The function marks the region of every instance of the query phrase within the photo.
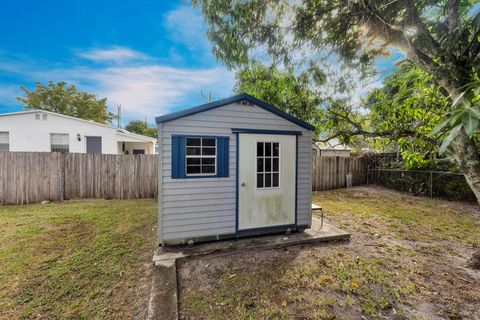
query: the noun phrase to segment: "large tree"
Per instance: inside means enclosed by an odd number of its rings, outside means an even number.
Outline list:
[[[480,39],[480,12],[477,1],[465,0],[416,1],[412,0],[253,0],[246,1],[227,0],[202,0],[201,5],[203,14],[209,26],[207,34],[213,45],[213,53],[229,67],[236,67],[247,64],[258,52],[264,53],[273,63],[294,64],[299,66],[325,64],[338,60],[337,70],[355,69],[366,75],[371,69],[376,56],[391,54],[391,47],[402,51],[408,60],[432,76],[449,97],[450,106],[444,121],[431,135],[447,133],[445,141],[473,191],[480,203],[480,155],[473,137],[477,131],[480,117],[479,97]],[[199,5],[200,1],[192,0],[195,5]]]
[[[55,83],[50,81],[47,86],[39,82],[35,83],[35,90],[31,91],[22,86],[21,89],[25,92],[25,97],[16,97],[17,100],[23,102],[25,109],[31,109],[44,110],[88,120],[92,120],[99,123],[111,123],[115,117],[113,113],[107,111],[107,107],[106,98],[99,99],[93,94],[78,91],[74,85],[69,85],[65,82],[61,82]]]
[[[408,62],[404,62],[383,80],[383,86],[370,91],[359,105],[361,111],[355,112],[347,100],[337,101],[328,105],[322,124],[333,136],[337,136],[343,141],[348,143],[356,137],[371,138],[375,139],[380,147],[389,144],[395,145],[402,154],[407,168],[424,168],[435,165],[434,160],[443,136],[438,134],[432,136],[431,133],[435,126],[439,124],[445,114],[449,109],[449,103],[448,98],[429,74]]]
[[[131,120],[125,127],[126,130],[137,134],[148,136],[155,138],[157,138],[157,131],[155,128],[149,127],[146,121],[138,120]]]

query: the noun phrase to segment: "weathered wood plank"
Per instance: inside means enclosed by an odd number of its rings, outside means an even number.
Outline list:
[[[59,199],[59,183],[63,175],[64,183],[64,199],[85,198],[107,198],[124,199],[154,197],[157,193],[157,163],[156,156],[150,155],[103,155],[24,152],[0,152],[0,204],[17,204],[36,203],[46,200],[55,201]]]

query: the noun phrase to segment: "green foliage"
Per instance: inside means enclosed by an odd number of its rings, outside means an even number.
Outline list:
[[[374,89],[365,99],[365,109],[370,111],[369,117],[372,124],[372,130],[376,132],[388,132],[388,138],[396,142],[403,156],[407,168],[428,168],[434,165],[432,158],[438,150],[438,140],[430,137],[429,134],[434,126],[440,121],[443,115],[449,108],[448,98],[430,75],[409,63],[403,63],[397,70],[385,78],[382,88]]]
[[[461,130],[463,128],[467,135],[472,139],[477,133],[480,120],[480,80],[476,80],[464,86],[464,90],[454,101],[452,106],[455,109],[446,112],[443,121],[437,124],[430,133],[430,136],[434,136],[450,131],[450,132],[444,140],[439,150],[440,154],[444,153],[451,143]]]
[[[78,91],[75,85],[68,86],[66,82],[62,82],[54,83],[50,81],[46,86],[37,81],[34,91],[30,91],[24,87],[20,87],[25,92],[25,97],[16,97],[17,100],[24,103],[24,109],[33,109],[44,110],[93,121],[106,124],[111,122],[115,117],[113,113],[107,111],[107,107],[106,98],[98,99],[95,95]]]
[[[296,76],[292,70],[281,71],[275,68],[271,68],[264,66],[259,62],[255,62],[250,65],[238,71],[236,75],[237,81],[234,90],[238,93],[247,93],[259,99],[276,106],[282,110],[291,114],[296,117],[301,119],[314,125],[319,125],[322,113],[320,106],[322,102],[319,93],[312,88],[318,88],[325,80],[324,74],[319,69],[313,69]]]
[[[409,61],[421,69],[407,72],[398,81],[406,83],[391,83],[391,88],[399,91],[376,91],[373,96],[381,106],[372,110],[373,118],[366,117],[361,107],[353,105],[347,100],[336,100],[327,106],[323,122],[332,135],[337,135],[345,142],[355,142],[356,136],[361,135],[370,139],[370,143],[387,145],[393,141],[398,142],[401,149],[410,151],[410,163],[423,166],[422,159],[435,152],[439,141],[446,139],[441,152],[460,134],[466,133],[469,139],[461,141],[472,144],[478,129],[479,120],[477,107],[472,107],[478,94],[478,89],[465,89],[468,84],[478,82],[480,65],[480,11],[473,0],[416,1],[412,0],[382,0],[360,1],[326,0],[256,0],[242,1],[220,0],[191,1],[195,4],[201,6],[204,17],[209,26],[207,34],[212,43],[214,55],[231,68],[247,65],[262,54],[262,61],[294,68],[297,73],[309,68],[322,66],[340,76],[342,85],[335,88],[336,97],[343,92],[347,93],[356,85],[354,77],[348,79],[351,70],[355,70],[364,76],[371,76],[374,59],[381,55],[390,55],[392,46],[403,52]],[[449,119],[446,125],[437,130],[435,136],[426,136],[445,114]],[[389,108],[389,100],[393,97],[393,107]],[[420,156],[413,158],[414,153]]]
[[[155,138],[157,138],[158,133],[157,132],[156,128],[149,127],[147,123],[145,121],[137,120],[132,120],[126,125],[125,129],[130,132]]]

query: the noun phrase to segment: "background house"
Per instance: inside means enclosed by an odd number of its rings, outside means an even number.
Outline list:
[[[155,154],[156,139],[149,137],[131,133],[123,129],[82,119],[41,110],[0,114],[0,151],[60,152],[83,153],[112,154]]]
[[[312,147],[314,153],[317,157],[324,156],[330,156],[349,157],[351,153],[351,148],[341,143],[338,139],[334,138],[325,143],[321,142],[314,142]]]

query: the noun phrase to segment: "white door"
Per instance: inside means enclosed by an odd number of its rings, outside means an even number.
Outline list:
[[[239,192],[238,215],[238,230],[295,224],[295,220],[296,164],[296,137],[291,135],[239,134],[239,155],[238,188]]]

